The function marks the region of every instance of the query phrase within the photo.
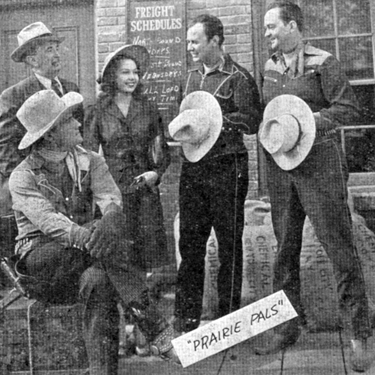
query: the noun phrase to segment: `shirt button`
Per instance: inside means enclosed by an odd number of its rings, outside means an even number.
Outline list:
[[[69,201],[69,198],[67,197],[64,199],[67,201]]]
[[[73,215],[70,215],[70,218],[73,219]]]

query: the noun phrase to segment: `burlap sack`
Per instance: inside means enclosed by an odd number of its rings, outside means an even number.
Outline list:
[[[248,200],[245,204],[245,223],[243,235],[243,278],[242,287],[241,306],[245,306],[258,300],[272,293],[272,272],[274,257],[274,253],[278,247],[271,223],[270,204],[259,200]]]

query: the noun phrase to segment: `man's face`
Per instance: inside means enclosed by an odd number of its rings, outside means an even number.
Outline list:
[[[286,52],[290,50],[290,45],[292,42],[292,37],[290,23],[286,25],[284,23],[280,17],[280,8],[273,8],[266,13],[264,18],[265,36],[268,40],[273,51],[279,50],[282,52]]]
[[[43,76],[51,79],[57,76],[60,71],[61,67],[59,49],[59,43],[53,42],[47,42],[38,46],[34,55],[28,57],[28,61],[32,66],[35,72]]]
[[[83,139],[79,130],[80,123],[71,116],[73,115],[69,115],[69,116],[62,119],[56,123],[50,131],[50,133],[54,140],[57,146],[60,151],[69,151],[75,146],[82,143]]]
[[[190,52],[194,62],[201,62],[209,66],[213,62],[215,63],[217,60],[217,55],[220,48],[217,42],[218,37],[216,36],[209,41],[205,33],[204,26],[202,23],[197,23],[187,30],[187,51]]]

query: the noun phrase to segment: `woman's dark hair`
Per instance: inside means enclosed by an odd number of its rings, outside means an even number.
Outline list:
[[[202,14],[204,15],[200,15],[195,18],[190,22],[189,23],[188,28],[190,28],[196,24],[199,23],[203,24],[204,30],[207,37],[207,40],[210,41],[216,34],[219,38],[219,42],[218,43],[220,47],[223,44],[224,40],[224,28],[222,23],[220,19],[214,16],[207,14]]]
[[[130,57],[126,55],[119,55],[112,60],[107,67],[101,81],[100,88],[103,92],[113,97],[117,93],[118,89],[116,81],[116,73],[120,65],[121,61],[128,59],[134,61],[138,69],[140,65],[134,58],[135,57]],[[132,95],[135,97],[139,97],[142,96],[143,88],[141,81],[139,81],[137,86]],[[139,71],[139,78],[141,79],[143,72]]]
[[[296,4],[291,1],[285,0],[279,0],[272,3],[267,7],[267,11],[276,8],[280,8],[280,19],[285,23],[283,24],[287,24],[292,20],[296,22],[299,31],[301,32],[303,31],[304,21],[303,15],[300,7]]]

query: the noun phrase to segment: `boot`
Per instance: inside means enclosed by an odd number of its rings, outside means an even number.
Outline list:
[[[187,333],[199,327],[200,323],[200,320],[198,319],[189,318],[175,317],[173,324],[174,327],[177,332],[186,333]]]
[[[275,333],[270,344],[266,347],[262,348],[259,347],[254,349],[257,355],[266,355],[275,354],[280,351],[285,350],[296,343],[300,335],[300,329],[298,324],[290,324],[279,333]]]
[[[174,330],[173,326],[169,325],[166,320],[157,309],[155,305],[151,302],[147,305],[143,303],[133,302],[129,305],[130,312],[139,328],[142,333],[150,344],[151,353],[158,356],[163,359],[171,361],[180,365],[179,359],[173,347],[171,342],[174,338],[178,337],[178,333]]]
[[[350,364],[353,371],[358,372],[366,372],[370,368],[372,363],[374,359],[374,355],[372,346],[370,344],[370,339],[352,339],[351,342],[351,347]]]

